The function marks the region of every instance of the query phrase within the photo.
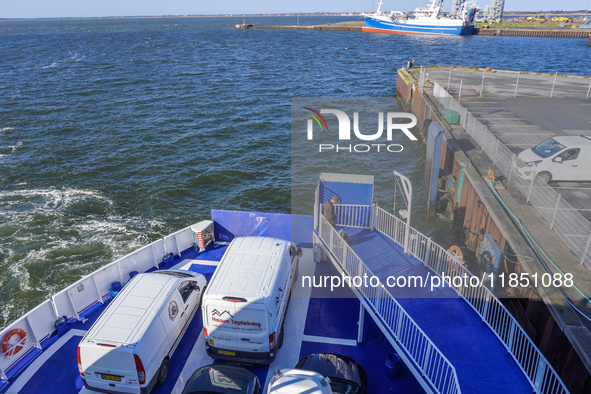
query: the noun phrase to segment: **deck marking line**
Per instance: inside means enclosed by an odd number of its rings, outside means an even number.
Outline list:
[[[67,342],[74,336],[84,336],[88,331],[76,329],[70,329],[70,330],[49,347],[49,348],[41,353],[41,355],[33,361],[9,388],[6,392],[6,394],[17,393],[27,384],[32,377],[47,361],[55,353]]]
[[[357,341],[355,340],[336,338],[323,337],[319,336],[307,335],[303,335],[302,340],[309,342],[326,343],[339,345],[352,346],[357,346]]]
[[[293,287],[292,291],[290,304],[288,308],[284,326],[284,335],[286,339],[283,344],[282,349],[278,351],[275,360],[269,365],[265,382],[265,388],[277,369],[292,368],[298,363],[307,317],[311,293],[311,287],[302,287],[301,276],[311,276],[315,274],[316,266],[313,256],[313,251],[308,248],[303,248],[303,255],[299,261],[299,274]]]
[[[557,189],[562,189],[579,190],[586,190],[591,191],[591,187],[579,187],[561,186],[555,186],[552,188]]]
[[[185,260],[193,264],[203,265],[214,266],[218,266],[220,262],[221,261],[205,260]]]

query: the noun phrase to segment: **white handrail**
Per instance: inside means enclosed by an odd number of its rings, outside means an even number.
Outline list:
[[[357,228],[370,228],[371,210],[371,205],[346,204],[334,204],[335,214],[337,216],[336,223],[337,226],[343,226]]]
[[[568,390],[556,372],[517,321],[491,291],[479,281],[479,286],[453,286],[453,278],[458,276],[463,278],[465,274],[470,278],[475,276],[459,262],[456,257],[411,226],[410,231],[413,240],[409,246],[409,252],[437,274],[441,276],[450,278],[450,286],[482,317],[484,322],[490,327],[513,357],[526,376],[536,393],[549,394],[567,394]],[[391,229],[407,226],[402,221],[383,209],[376,206],[376,228],[401,246],[396,233],[392,234]]]
[[[382,284],[376,287],[360,287],[356,289],[363,297],[365,301],[370,305],[397,342],[397,345],[403,348],[423,377],[437,393],[459,394],[461,391],[455,368],[443,354]],[[364,264],[362,260],[327,221],[324,217],[320,217],[318,236],[335,261],[348,276],[373,277],[372,271]]]

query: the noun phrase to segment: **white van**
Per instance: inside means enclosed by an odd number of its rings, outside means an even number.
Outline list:
[[[518,159],[515,166],[515,170],[521,177],[530,179],[534,176],[547,183],[551,181],[591,181],[591,137],[585,136],[558,136],[549,139],[532,148],[525,150],[518,155]]]
[[[283,339],[283,325],[292,285],[295,279],[301,250],[287,241],[274,238],[249,236],[234,239],[230,244],[213,276],[203,297],[202,310],[207,353],[211,358],[251,364],[269,364],[274,360],[277,348],[281,346]]]
[[[163,384],[168,376],[170,358],[199,307],[203,290],[207,283],[203,275],[187,271],[156,271],[151,273],[136,275],[114,299],[92,326],[81,341],[78,348],[78,369],[87,389],[110,393],[149,393],[156,383]]]

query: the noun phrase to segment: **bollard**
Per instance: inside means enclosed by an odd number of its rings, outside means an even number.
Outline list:
[[[384,373],[385,377],[392,380],[398,378],[401,372],[401,360],[400,356],[396,353],[389,353],[384,365]]]

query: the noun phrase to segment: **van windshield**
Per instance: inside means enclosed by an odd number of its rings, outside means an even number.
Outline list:
[[[537,147],[532,148],[533,152],[543,158],[546,158],[551,156],[565,148],[565,146],[559,143],[552,138],[545,141],[536,146]]]

